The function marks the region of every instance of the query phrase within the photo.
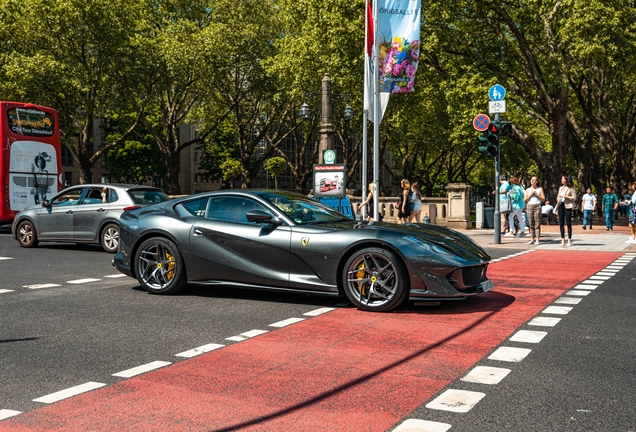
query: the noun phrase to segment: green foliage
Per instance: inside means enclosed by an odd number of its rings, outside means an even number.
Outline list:
[[[282,157],[276,156],[278,157],[273,157],[266,160],[263,165],[263,168],[270,173],[270,175],[274,178],[284,173],[287,167],[287,161]]]
[[[161,158],[155,147],[152,143],[135,141],[126,141],[123,146],[118,147],[109,151],[107,155],[107,165],[109,172],[117,182],[137,184],[142,184],[156,175],[165,176],[164,169]]]
[[[228,158],[220,164],[220,168],[223,174],[223,179],[227,181],[227,180],[231,180],[236,178],[241,175],[242,171],[242,166],[240,161],[232,158]]]

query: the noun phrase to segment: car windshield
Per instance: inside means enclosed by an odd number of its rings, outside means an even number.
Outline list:
[[[160,190],[155,189],[143,188],[138,189],[134,189],[128,190],[128,194],[131,196],[134,202],[139,205],[146,204],[152,204],[164,202],[170,200],[170,197]]]
[[[273,194],[265,194],[263,197],[284,213],[297,224],[306,224],[329,223],[343,221],[350,221],[350,219],[344,215],[328,206],[299,194]]]

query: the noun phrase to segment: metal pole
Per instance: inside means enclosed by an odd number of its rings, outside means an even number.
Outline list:
[[[494,223],[494,244],[501,244],[501,228],[500,205],[500,170],[501,152],[500,148],[501,146],[501,142],[500,140],[497,149],[497,153],[495,161],[495,194],[496,198],[495,200]],[[494,122],[499,123],[500,121],[500,114],[496,113]]]
[[[379,6],[379,0],[374,0],[373,5],[374,37],[373,69],[374,89],[374,135],[373,158],[374,165],[373,169],[374,185],[374,221],[379,221],[379,205],[380,197],[379,192],[380,188],[379,177],[379,170],[380,166],[379,159],[379,134],[380,112],[379,81],[379,55],[379,30],[378,26]]]
[[[365,110],[363,114],[363,133],[362,156],[362,202],[365,202],[367,197],[368,171],[368,135],[367,131],[368,119],[368,112]],[[366,219],[367,213],[367,207],[365,206],[362,210],[362,215],[363,219]]]
[[[320,136],[319,151],[319,163],[324,164],[323,155],[326,150],[335,149],[335,129],[333,124],[332,101],[332,89],[331,80],[329,74],[325,72],[322,82],[322,92],[321,103],[322,107],[321,112],[321,127],[319,132]]]

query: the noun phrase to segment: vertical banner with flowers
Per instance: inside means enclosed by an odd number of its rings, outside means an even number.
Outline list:
[[[419,59],[420,47],[420,30],[421,0],[379,0],[379,11],[377,24],[379,37],[379,86],[381,92],[396,93],[410,92],[414,90],[414,80]]]

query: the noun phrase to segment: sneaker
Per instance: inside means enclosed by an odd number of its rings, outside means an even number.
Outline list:
[[[531,245],[535,243],[533,240],[531,240],[526,244]]]
[[[509,237],[515,236],[510,232],[506,232],[508,233],[504,234],[504,236]]]
[[[584,224],[583,226],[583,230],[586,230],[586,226]]]
[[[539,245],[540,243],[539,239],[538,241],[537,239],[535,242],[535,245]]]
[[[624,242],[626,243],[634,243],[635,241],[631,239],[629,239]]]
[[[606,227],[606,231],[609,231],[611,229],[608,227]]]

